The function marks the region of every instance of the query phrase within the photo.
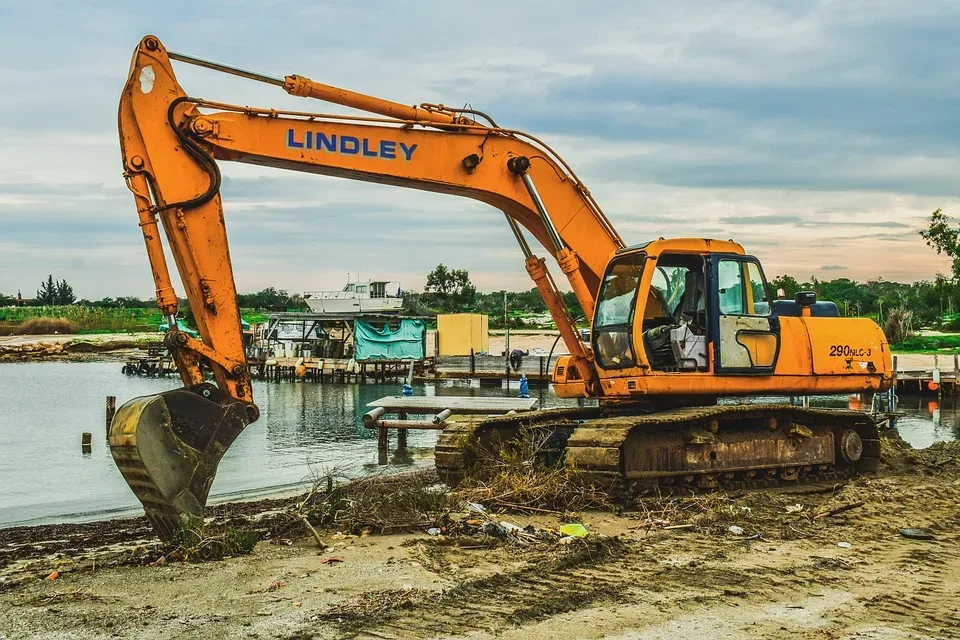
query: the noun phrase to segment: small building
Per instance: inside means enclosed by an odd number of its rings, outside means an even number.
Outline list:
[[[488,323],[488,316],[484,314],[442,314],[437,316],[438,353],[442,356],[469,356],[472,350],[474,354],[487,352],[489,348]]]

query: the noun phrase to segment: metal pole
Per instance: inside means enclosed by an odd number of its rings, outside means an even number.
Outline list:
[[[532,256],[532,252],[522,233],[522,232],[515,220],[508,214],[504,213],[504,214],[511,229],[517,240],[525,259],[526,259]]]
[[[520,176],[532,199],[557,251],[563,249],[565,245],[560,237],[558,232],[537,190],[532,178],[528,173],[525,172]]]
[[[509,390],[510,378],[510,332],[507,315],[507,292],[504,290],[504,316],[505,338],[505,360],[506,382],[507,387]]]
[[[286,84],[284,79],[266,75],[261,73],[189,55],[168,50],[167,53],[169,58],[178,61],[226,73],[237,76],[282,87]]]

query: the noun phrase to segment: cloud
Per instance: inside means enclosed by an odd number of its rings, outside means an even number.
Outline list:
[[[436,2],[299,3],[269,0],[240,11],[176,0],[156,6],[108,0],[83,6],[61,0],[42,3],[8,3],[0,9],[0,139],[0,291],[31,290],[52,270],[71,281],[80,296],[151,295],[152,283],[132,198],[123,184],[116,126],[117,104],[133,48],[146,32],[157,33],[170,48],[281,76],[291,73],[412,104],[426,102],[473,106],[491,114],[501,126],[528,130],[558,150],[576,171],[629,244],[663,236],[734,238],[762,258],[768,272],[804,274],[845,264],[848,277],[913,280],[950,269],[916,234],[934,208],[960,213],[955,177],[960,174],[960,95],[944,88],[956,86],[960,5],[946,0],[913,5],[891,1],[840,4],[816,0],[774,4],[751,0],[723,6],[701,0],[584,5],[573,0],[523,3],[492,0],[470,15],[470,36],[464,37],[463,16]],[[238,285],[243,291],[270,285],[295,290],[340,287],[346,271],[403,279],[405,288],[417,288],[438,261],[468,269],[481,288],[530,287],[519,251],[499,212],[468,199],[221,162],[225,213]],[[277,88],[176,64],[177,77],[190,94],[239,104],[343,113],[345,108],[288,96]]]
[[[837,271],[846,270],[847,267],[840,265],[824,265],[820,267],[819,266],[819,270],[824,271]]]

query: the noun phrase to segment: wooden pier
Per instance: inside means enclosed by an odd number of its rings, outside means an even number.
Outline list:
[[[895,354],[892,359],[898,393],[933,395],[939,396],[946,395],[958,395],[958,379],[960,379],[960,355],[934,355],[934,361],[933,366],[901,366]]]
[[[363,416],[364,427],[371,429],[378,429],[378,463],[383,465],[387,464],[389,429],[397,429],[397,451],[405,451],[407,443],[407,429],[416,429],[443,430],[447,425],[447,420],[454,415],[501,415],[516,412],[533,410],[537,404],[537,399],[449,396],[387,396],[367,404],[373,409]],[[431,416],[421,420],[411,420],[407,417],[411,415]],[[396,419],[385,418],[389,414],[396,415]]]
[[[299,358],[287,357],[264,359],[248,358],[248,366],[253,378],[273,381],[297,379],[313,382],[348,383],[376,383],[395,382],[405,379],[409,375],[411,360],[381,360],[359,361],[342,358]],[[415,379],[431,378],[435,365],[433,357],[413,361]]]

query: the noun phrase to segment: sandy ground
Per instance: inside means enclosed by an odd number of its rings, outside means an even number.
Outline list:
[[[164,334],[152,332],[144,333],[87,334],[81,335],[34,335],[0,336],[0,362],[11,361],[61,360],[79,361],[102,360],[121,360],[136,353],[138,348],[150,342],[161,342]]]
[[[885,447],[885,471],[840,485],[648,500],[625,514],[584,513],[591,536],[572,545],[477,544],[475,540],[440,539],[420,532],[343,538],[330,531],[322,532],[332,549],[319,551],[313,539],[264,541],[248,556],[201,564],[146,564],[158,546],[143,526],[123,522],[78,534],[69,527],[0,531],[0,638],[343,638],[498,637],[510,639],[595,638],[927,639],[960,637],[960,447],[947,445],[916,453],[900,443]],[[503,516],[507,521],[551,529],[559,524],[556,515]],[[922,528],[934,534],[934,540],[910,540],[897,533],[900,527]],[[731,524],[744,528],[740,535],[730,532]],[[57,568],[58,579],[42,579]]]
[[[151,332],[143,332],[139,333],[116,333],[73,335],[54,334],[50,335],[26,335],[0,336],[0,346],[5,348],[38,344],[59,344],[77,341],[86,341],[100,343],[153,340],[162,340],[163,333]]]

